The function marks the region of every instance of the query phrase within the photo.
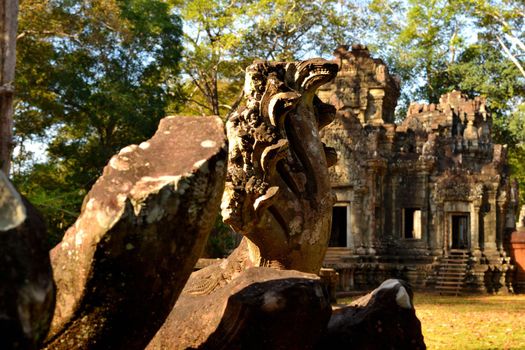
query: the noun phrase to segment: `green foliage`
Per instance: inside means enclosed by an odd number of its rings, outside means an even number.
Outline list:
[[[403,2],[392,0],[373,0],[370,5],[374,19],[380,23],[378,26],[380,47],[387,47],[378,53],[386,57],[391,69],[402,78],[404,85],[404,98],[401,103],[406,105],[409,101],[422,100],[432,103],[438,102],[440,96],[448,90],[448,69],[452,65],[463,48],[468,31],[469,22],[465,17],[460,5],[457,1],[441,0],[424,1],[420,0],[411,0]]]
[[[525,103],[521,103],[514,113],[509,117],[508,128],[512,137],[512,143],[510,143],[508,158],[512,173],[518,182],[520,190],[520,203],[525,203]]]
[[[507,57],[520,71],[523,78],[525,78],[525,11],[522,0],[463,0],[473,16],[477,19],[477,23],[484,33],[492,33],[494,45],[498,47],[504,52]]]
[[[240,235],[236,234],[228,225],[224,224],[220,215],[218,215],[213,229],[209,237],[207,244],[205,248],[204,257],[209,258],[224,258],[228,256],[236,247],[239,243]]]
[[[240,91],[242,83],[244,65],[236,55],[243,33],[242,25],[245,17],[246,8],[250,2],[238,1],[226,1],[216,0],[212,1],[194,0],[185,2],[180,10],[180,14],[184,21],[185,26],[184,41],[185,52],[181,68],[187,78],[183,88],[184,95],[187,103],[182,112],[186,114],[215,115],[223,115],[228,113],[234,100],[231,95],[237,96]],[[224,94],[218,92],[231,84],[227,89],[228,93]]]
[[[21,174],[17,174],[12,178],[16,184],[19,191],[28,198],[29,201],[39,209],[47,224],[49,235],[49,246],[52,247],[60,241],[64,232],[74,221],[79,213],[79,209],[86,191],[78,187],[78,186],[62,167],[50,163],[34,165],[28,173]]]
[[[310,1],[268,0],[261,0],[249,9],[251,23],[243,38],[242,53],[243,57],[276,60],[297,60],[314,54],[319,55],[330,53],[339,45],[356,39],[356,30],[350,29],[359,21],[358,6],[354,3],[349,1],[327,0]]]
[[[184,113],[226,115],[235,105],[241,91],[245,67],[255,59],[286,60],[302,59],[306,56],[329,54],[340,44],[354,40],[359,37],[357,28],[363,29],[366,25],[354,26],[360,20],[358,3],[353,1],[325,0],[307,1],[303,0],[217,1],[192,0],[185,3],[180,12],[185,24],[185,53],[182,66],[183,71],[188,78],[184,91],[188,102]]]
[[[55,198],[65,198],[64,207],[77,206],[84,192],[90,188],[111,156],[127,144],[140,142],[152,136],[160,119],[164,116],[166,106],[177,99],[170,82],[178,72],[181,48],[181,23],[165,2],[158,0],[114,0],[102,1],[58,0],[52,1],[31,0],[21,3],[17,63],[17,98],[15,112],[15,134],[18,142],[37,139],[47,143],[47,165],[30,168],[31,164],[18,164],[17,182],[19,186],[31,179],[33,186],[21,186],[28,197],[42,204],[41,209]],[[71,222],[71,218],[65,214],[61,219],[51,218],[50,229],[56,234]],[[58,180],[57,168],[64,178]],[[55,185],[45,191],[48,182]]]

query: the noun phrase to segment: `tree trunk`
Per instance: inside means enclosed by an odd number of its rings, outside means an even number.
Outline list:
[[[9,175],[12,141],[13,122],[12,120],[13,110],[14,82],[16,54],[15,56],[17,26],[18,4],[18,0],[0,0],[0,169]]]

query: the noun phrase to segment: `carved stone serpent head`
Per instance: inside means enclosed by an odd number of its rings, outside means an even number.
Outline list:
[[[222,214],[225,222],[244,235],[248,242],[250,260],[257,266],[270,266],[317,273],[320,268],[329,237],[331,220],[331,210],[334,200],[329,181],[328,168],[336,162],[335,151],[322,143],[319,136],[319,130],[333,120],[336,108],[320,101],[315,94],[316,89],[334,78],[338,70],[338,64],[321,59],[311,59],[300,62],[257,62],[246,68],[245,101],[230,117],[227,126],[229,145],[229,164],[226,188],[222,204]]]

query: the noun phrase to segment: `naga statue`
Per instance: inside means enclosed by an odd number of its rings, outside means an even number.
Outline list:
[[[326,147],[320,140],[319,130],[331,122],[335,116],[335,107],[324,103],[315,95],[317,88],[333,79],[338,71],[338,65],[319,58],[294,63],[255,63],[247,68],[245,88],[246,104],[232,114],[226,126],[229,142],[229,163],[226,187],[221,208],[224,221],[236,231],[244,235],[250,261],[254,266],[266,266],[315,273],[319,271],[329,238],[332,207],[334,200],[328,175],[328,167],[334,164],[337,158],[334,149]]]
[[[336,150],[323,145],[318,132],[335,118],[335,109],[332,105],[323,103],[315,94],[317,89],[334,78],[338,70],[338,64],[319,58],[298,62],[256,62],[247,68],[244,91],[244,103],[231,114],[226,125],[229,146],[227,178],[221,206],[223,220],[244,237],[239,246],[223,263],[210,266],[194,273],[188,282],[183,293],[195,295],[208,294],[216,288],[227,283],[232,276],[250,267],[268,267],[301,271],[315,274],[319,272],[329,240],[332,208],[335,198],[329,181],[328,168],[337,162]]]

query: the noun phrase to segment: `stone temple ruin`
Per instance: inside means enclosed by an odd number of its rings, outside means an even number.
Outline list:
[[[0,172],[0,310],[0,349],[124,349],[128,350],[195,349],[426,349],[419,320],[416,316],[410,284],[390,277],[401,277],[415,285],[445,288],[466,275],[468,289],[490,291],[511,289],[506,240],[517,195],[506,174],[505,148],[490,141],[491,118],[482,99],[469,100],[456,91],[442,97],[439,105],[411,105],[406,120],[400,125],[394,124],[394,110],[400,87],[381,61],[372,59],[365,47],[355,46],[350,53],[344,48],[337,50],[337,62],[315,59],[298,62],[256,62],[247,68],[244,99],[225,125],[218,117],[166,117],[150,140],[123,148],[109,163],[84,200],[79,218],[49,255],[44,246],[45,229],[40,216]],[[244,236],[240,245],[229,257],[193,273],[220,208],[225,221]],[[329,294],[319,276],[323,263],[339,270],[342,289],[379,287],[347,306],[332,308]]]
[[[356,44],[350,51],[344,46],[334,52],[341,68],[336,78],[318,90],[320,99],[335,106],[337,110],[335,121],[323,130],[323,142],[337,150],[339,161],[330,171],[330,179],[337,198],[333,211],[333,225],[325,266],[334,268],[339,272],[340,290],[366,289],[390,276],[406,279],[414,286],[457,292],[463,290],[495,292],[512,291],[511,267],[507,244],[508,236],[514,227],[514,216],[517,205],[517,188],[509,181],[505,146],[493,143],[491,137],[491,117],[482,98],[469,99],[457,91],[443,95],[438,104],[423,105],[411,103],[405,121],[395,124],[394,111],[400,92],[398,80],[390,74],[382,61],[371,57],[366,47]]]

